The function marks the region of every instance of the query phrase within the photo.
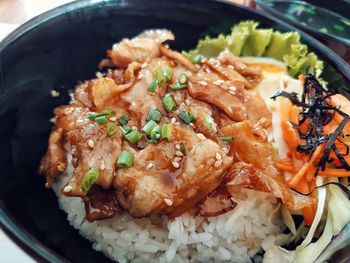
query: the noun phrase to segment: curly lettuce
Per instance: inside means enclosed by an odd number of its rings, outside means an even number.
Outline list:
[[[300,42],[300,35],[296,32],[288,32],[284,33],[270,29],[264,29],[258,28],[259,24],[253,21],[244,21],[232,27],[230,34],[226,35],[221,34],[215,38],[206,37],[198,42],[197,47],[189,52],[184,52],[184,55],[193,60],[196,56],[200,55],[206,57],[212,57],[216,56],[221,52],[226,49],[238,56],[270,57],[284,62],[288,68],[289,75],[296,78],[299,74],[308,73],[320,73],[323,68],[323,64],[314,53],[308,51],[308,47]]]

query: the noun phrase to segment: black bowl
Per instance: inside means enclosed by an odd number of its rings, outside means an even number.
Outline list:
[[[283,31],[299,31],[293,27],[276,19],[266,17],[258,12],[239,6],[220,1],[180,0],[147,1],[141,0],[127,0],[123,1],[80,1],[62,6],[37,17],[23,25],[0,43],[0,218],[1,225],[13,238],[42,260],[53,262],[69,261],[76,262],[110,262],[103,255],[91,249],[91,244],[79,235],[67,222],[65,213],[60,210],[53,191],[44,187],[44,179],[37,172],[40,159],[46,150],[48,137],[51,127],[50,120],[53,108],[69,101],[68,91],[80,80],[91,78],[95,73],[99,60],[105,56],[105,52],[112,44],[124,37],[131,37],[148,28],[169,28],[176,34],[176,41],[172,44],[173,48],[180,50],[194,47],[198,39],[208,34],[213,35],[230,31],[231,25],[242,20],[253,19],[260,21],[262,26],[271,27]],[[306,34],[300,32],[303,41],[325,61],[324,78],[332,85],[346,93],[350,87],[350,67],[330,50]],[[54,88],[62,93],[59,98],[51,98],[50,91]]]

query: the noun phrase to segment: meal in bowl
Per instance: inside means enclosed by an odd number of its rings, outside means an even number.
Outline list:
[[[62,209],[67,212],[69,221],[84,236],[93,242],[93,247],[118,262],[297,262],[318,260],[333,236],[337,235],[350,219],[350,204],[347,198],[348,154],[349,107],[347,99],[326,86],[319,76],[322,70],[322,62],[302,44],[297,33],[282,33],[268,29],[259,29],[256,22],[249,21],[233,26],[231,34],[201,40],[195,50],[180,53],[169,48],[168,41],[174,40],[174,35],[169,30],[149,30],[131,39],[124,39],[107,52],[107,58],[102,60],[95,78],[78,84],[72,92],[72,101],[55,109],[54,126],[49,138],[48,150],[41,162],[40,172],[46,175],[46,186],[54,189]],[[296,249],[287,251],[284,247],[292,243]],[[346,210],[339,216],[339,206]]]

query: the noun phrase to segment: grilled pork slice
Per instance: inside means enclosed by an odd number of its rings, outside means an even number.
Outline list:
[[[180,215],[192,207],[200,200],[217,188],[223,180],[224,174],[232,163],[232,158],[226,155],[224,151],[217,144],[211,140],[206,138],[203,134],[197,134],[190,130],[182,128],[174,125],[171,140],[149,145],[144,149],[135,154],[134,167],[127,169],[120,169],[114,180],[114,184],[118,200],[122,206],[130,212],[133,216],[138,217],[146,216],[152,214],[168,214],[171,218]]]
[[[107,55],[117,67],[122,68],[126,68],[129,64],[133,62],[137,62],[142,63],[148,61],[152,58],[160,56],[160,50],[159,50],[161,43],[167,40],[175,40],[174,36],[171,31],[165,30],[149,30],[131,39],[124,39],[120,42],[113,45],[112,50],[108,51]]]

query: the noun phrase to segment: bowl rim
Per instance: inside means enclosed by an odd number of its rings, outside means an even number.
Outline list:
[[[271,2],[276,2],[280,3],[285,1],[278,0],[265,1],[263,0],[256,0],[256,3],[258,7],[259,7],[267,13],[270,13],[275,16],[279,19],[284,19],[294,26],[306,31],[306,32],[310,32],[318,37],[323,39],[323,40],[336,42],[336,43],[348,46],[350,45],[350,39],[348,39],[335,35],[327,33],[317,30],[312,27],[309,27],[304,25],[300,23],[296,20],[293,20],[283,14],[272,7],[266,4],[266,3]],[[315,5],[311,3],[308,3],[303,0],[289,0],[284,2],[287,3],[294,3],[304,5],[311,5],[317,8],[326,12],[340,16],[343,16],[339,14],[325,8]]]
[[[70,262],[42,243],[17,223],[7,210],[5,205],[0,199],[0,228],[23,250],[30,256],[39,261],[58,262]],[[89,7],[100,5],[103,7],[110,3],[114,3],[116,8],[120,7],[129,1],[132,2],[138,0],[78,0],[54,8],[34,17],[22,24],[0,41],[0,58],[3,51],[8,46],[19,39],[24,35],[33,29],[51,20],[68,13]],[[310,43],[317,54],[321,54],[339,72],[350,82],[350,66],[334,52],[317,40],[299,29],[275,17],[270,17],[259,10],[254,9],[234,3],[228,0],[211,0],[211,2],[217,3],[229,6],[236,9],[240,9],[246,12],[259,17],[263,17],[291,31],[296,31],[301,35],[302,39],[306,40]],[[149,2],[155,2],[158,0],[150,0]],[[186,0],[179,0],[184,2]]]

